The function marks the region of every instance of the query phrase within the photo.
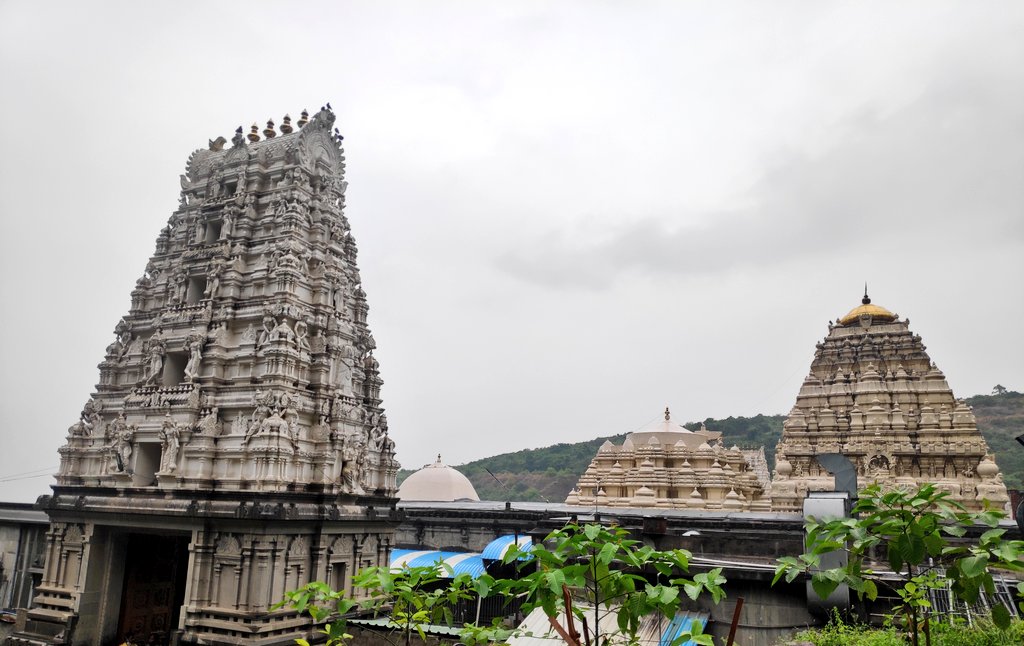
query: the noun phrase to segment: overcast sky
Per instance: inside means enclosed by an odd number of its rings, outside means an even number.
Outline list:
[[[356,237],[392,434],[403,466],[418,468],[439,452],[449,465],[514,450],[635,430],[670,406],[677,420],[788,412],[827,323],[858,304],[865,280],[875,302],[909,318],[958,396],[988,393],[995,384],[1024,390],[1024,2],[561,2],[557,3],[15,2],[0,1],[0,217],[0,295],[5,313],[0,340],[0,500],[30,500],[47,491],[52,478],[9,479],[54,470],[67,431],[98,380],[98,365],[162,228],[178,203],[178,178],[191,151],[237,128],[333,103],[345,141],[349,184],[347,213]]]

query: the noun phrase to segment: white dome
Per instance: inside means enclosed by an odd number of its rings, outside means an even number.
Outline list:
[[[402,482],[397,493],[399,499],[410,501],[427,501],[440,502],[466,500],[478,501],[479,497],[469,479],[456,469],[441,463],[441,457],[439,454],[436,463],[426,465],[421,469],[412,474]]]

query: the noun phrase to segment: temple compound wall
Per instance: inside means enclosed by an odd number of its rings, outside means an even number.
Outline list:
[[[817,344],[810,371],[784,424],[784,430],[776,452],[776,468],[771,487],[772,507],[778,511],[798,511],[808,491],[831,491],[835,480],[814,457],[826,453],[842,453],[851,463],[860,487],[876,482],[888,487],[915,487],[927,481],[950,493],[951,498],[971,510],[980,510],[986,502],[999,509],[1007,507],[1009,498],[996,462],[979,430],[969,405],[955,398],[943,374],[931,360],[919,335],[910,332],[909,322],[874,304],[865,293],[862,304],[830,325],[827,337]]]
[[[305,112],[294,128],[287,116],[278,133],[270,122],[261,137],[255,124],[247,136],[240,127],[231,142],[220,137],[192,155],[182,176],[180,204],[156,239],[156,250],[131,295],[131,309],[119,322],[101,365],[98,386],[67,434],[52,495],[39,500],[51,520],[46,536],[44,572],[22,630],[11,638],[12,643],[108,644],[130,640],[138,643],[281,644],[312,635],[309,619],[273,606],[285,591],[317,579],[345,589],[358,568],[387,563],[398,518],[395,506],[397,464],[380,395],[381,382],[356,261],[357,248],[345,215],[344,155],[332,111],[322,108],[311,120]]]

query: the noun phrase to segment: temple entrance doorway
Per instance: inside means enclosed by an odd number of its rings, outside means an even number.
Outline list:
[[[188,536],[163,535],[129,533],[125,553],[125,568],[117,637],[117,643],[130,643],[149,646],[164,646],[170,643],[172,635],[177,628],[180,610],[183,603],[188,566]]]

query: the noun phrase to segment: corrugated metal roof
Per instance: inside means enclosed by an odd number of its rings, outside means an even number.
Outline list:
[[[485,547],[482,553],[484,559],[491,560],[501,560],[505,555],[513,544],[517,544],[521,550],[527,551],[532,544],[532,538],[528,535],[514,535],[510,534],[496,538]]]
[[[390,568],[394,570],[398,570],[405,566],[412,567],[423,567],[433,565],[441,560],[453,569],[452,576],[468,572],[474,579],[486,571],[481,554],[475,553],[445,552],[434,550],[418,550],[396,549],[391,552]],[[446,570],[441,567],[441,572],[444,578],[450,578]]]
[[[658,613],[649,615],[642,620],[637,634],[638,644],[645,646],[668,646],[695,622],[699,622],[702,626],[706,626],[710,614],[703,612],[680,611],[671,620]],[[523,633],[508,640],[509,646],[552,646],[565,643],[561,637],[555,632],[542,608],[536,608],[524,620],[518,628]],[[619,632],[615,612],[602,610],[599,627],[601,636]],[[588,625],[592,626],[593,606],[578,605],[588,618]],[[558,615],[558,622],[565,626],[564,612]],[[574,619],[577,630],[582,633],[582,624]],[[694,642],[689,640],[681,646],[694,646]]]

